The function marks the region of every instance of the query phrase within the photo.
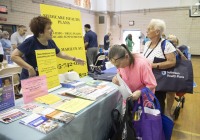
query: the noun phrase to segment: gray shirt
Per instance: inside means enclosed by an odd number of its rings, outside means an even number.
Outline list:
[[[16,32],[12,34],[11,37],[11,44],[13,45],[17,45],[18,46],[25,40],[25,36],[21,36],[18,32]]]

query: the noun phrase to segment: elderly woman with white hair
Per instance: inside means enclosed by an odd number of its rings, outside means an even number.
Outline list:
[[[9,39],[9,33],[7,31],[3,31],[2,33],[2,37],[1,42],[4,52],[4,56],[6,57],[6,55],[10,55],[11,53],[11,41]]]
[[[169,42],[166,42],[164,52],[162,51],[161,44],[164,39],[162,38],[162,34],[164,33],[166,26],[164,21],[159,19],[152,19],[149,24],[147,30],[147,37],[151,40],[147,42],[146,41],[143,54],[146,58],[152,62],[152,68],[159,69],[165,69],[170,68],[175,66],[176,62],[176,57],[174,52],[176,51],[175,47]],[[166,92],[160,91],[156,91],[155,94],[159,101],[161,106],[161,112],[164,113],[165,107]],[[166,59],[166,61],[162,62],[157,62],[154,60],[158,59]],[[158,83],[157,83],[158,85],[160,84]]]

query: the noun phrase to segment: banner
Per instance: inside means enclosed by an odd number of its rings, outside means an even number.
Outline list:
[[[60,86],[60,84],[58,76],[58,70],[56,66],[57,66],[56,55],[55,49],[45,49],[43,50],[37,50],[35,51],[36,55],[36,58],[38,67],[38,71],[40,76],[45,75],[47,79],[47,83],[48,89],[50,89]]]
[[[56,43],[56,44],[60,49],[62,51],[66,53],[67,54],[80,58],[86,61],[86,54],[84,44],[84,39],[82,33],[82,24],[80,15],[80,11],[64,8],[53,6],[52,6],[41,4],[40,7],[41,15],[50,18],[52,22],[53,35],[53,39]],[[57,58],[57,66],[59,74],[66,73],[64,72],[74,71],[78,72],[81,77],[87,75],[87,65],[81,66],[76,63],[76,62],[64,60],[64,59]]]

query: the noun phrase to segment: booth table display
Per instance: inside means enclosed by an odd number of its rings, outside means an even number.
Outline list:
[[[96,101],[94,103],[83,110],[77,115],[76,115],[74,120],[73,120],[68,124],[64,124],[60,123],[60,127],[53,131],[48,134],[44,134],[34,129],[21,124],[19,124],[19,120],[16,121],[9,124],[6,124],[0,123],[0,140],[25,140],[23,139],[32,140],[103,140],[107,137],[109,129],[111,126],[111,110],[115,108],[117,108],[121,110],[122,104],[122,99],[121,95],[117,89],[117,87],[115,90]],[[22,105],[23,103],[22,99],[18,99],[16,102],[16,107]],[[61,88],[57,90],[52,93],[62,92],[65,88]],[[83,81],[88,81],[93,79],[86,77],[88,78],[83,78]],[[114,84],[110,83],[108,84],[111,86],[115,86]]]

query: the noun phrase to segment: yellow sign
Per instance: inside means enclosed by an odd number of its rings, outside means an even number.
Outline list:
[[[56,87],[60,85],[58,76],[57,63],[56,58],[56,54],[55,49],[45,49],[43,50],[37,50],[35,51],[36,55],[38,70],[40,76],[42,75],[46,75],[47,81],[48,90],[49,89],[51,89]]]
[[[53,39],[56,43],[60,50],[66,53],[67,54],[80,58],[86,61],[86,54],[84,45],[84,41],[82,33],[82,24],[80,15],[80,11],[64,8],[53,6],[51,6],[42,4],[40,5],[41,15],[50,18],[52,22],[52,29],[54,30],[53,35]],[[87,65],[81,66],[76,63],[76,62],[64,60],[59,58],[57,58],[57,63],[58,71],[60,74],[65,72],[74,71],[78,72],[81,77],[87,75]]]

